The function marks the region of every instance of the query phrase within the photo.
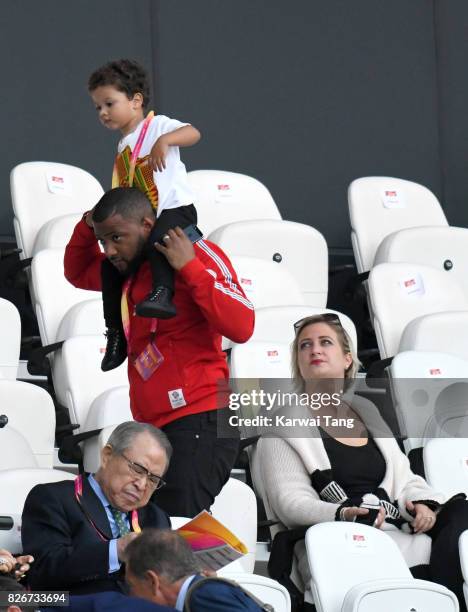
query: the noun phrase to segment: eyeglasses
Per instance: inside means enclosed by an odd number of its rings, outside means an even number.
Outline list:
[[[300,329],[305,326],[305,325],[309,320],[312,322],[323,322],[330,323],[334,322],[339,324],[342,328],[342,325],[338,315],[334,313],[325,313],[318,315],[311,315],[303,318],[294,323],[293,325],[295,333]]]
[[[153,489],[158,489],[166,485],[166,482],[159,476],[148,471],[145,467],[138,463],[129,460],[122,452],[121,455],[126,461],[130,470],[136,475],[140,477],[145,476],[147,479],[147,481]]]

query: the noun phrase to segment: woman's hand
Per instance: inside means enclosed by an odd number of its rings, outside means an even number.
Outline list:
[[[30,568],[30,564],[34,561],[34,557],[30,555],[21,555],[16,558],[16,564],[20,566],[15,570],[15,576],[16,580],[20,580]]]
[[[428,507],[424,504],[418,503],[415,504],[409,500],[406,504],[407,509],[412,515],[414,512],[414,518],[410,523],[415,533],[423,533],[428,531],[435,525],[436,519],[436,514]]]
[[[381,528],[382,525],[385,520],[386,516],[386,512],[384,508],[384,507],[381,506],[378,513],[373,525],[373,526],[377,528]]]
[[[0,573],[6,574],[12,572],[17,562],[15,557],[11,553],[5,549],[0,548]]]
[[[358,507],[354,506],[350,506],[343,509],[342,514],[343,520],[348,521],[354,521],[358,516],[364,516],[369,513],[368,509]]]
[[[195,258],[195,251],[192,243],[180,227],[176,227],[175,229],[171,229],[162,237],[165,247],[158,243],[154,245],[157,250],[165,255],[169,263],[175,270],[179,270],[183,267],[190,261]]]
[[[23,577],[30,568],[30,564],[35,560],[31,555],[22,555],[15,558],[11,553],[4,549],[0,549],[0,572],[5,574],[10,573],[14,570],[14,575],[17,580]]]
[[[366,508],[364,508],[352,506],[353,507],[346,507],[343,511],[342,516],[345,521],[354,521],[358,517],[367,515],[370,511]],[[380,507],[379,511],[374,522],[372,526],[380,528],[384,521],[386,516],[385,508]]]

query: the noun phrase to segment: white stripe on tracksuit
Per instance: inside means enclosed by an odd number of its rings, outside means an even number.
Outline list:
[[[243,304],[249,309],[254,310],[252,303],[241,294],[236,283],[233,282],[231,272],[223,260],[208,246],[204,240],[199,240],[197,244],[214,262],[219,267],[230,288],[229,289],[219,282],[214,283],[215,288],[235,299]]]

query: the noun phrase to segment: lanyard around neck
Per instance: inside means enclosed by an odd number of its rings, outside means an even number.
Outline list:
[[[130,316],[128,302],[128,297],[132,283],[133,279],[127,279],[124,284],[122,289],[121,304],[121,315],[123,328],[126,339],[129,341],[130,333]],[[151,322],[150,335],[155,333],[157,328],[157,318],[152,318]]]
[[[149,125],[154,117],[154,111],[150,111],[144,121],[135,146],[131,154],[128,172],[128,188],[133,186],[135,170],[137,161],[146,135]],[[114,166],[112,181],[112,187],[114,188],[119,186],[119,178],[116,163]]]
[[[83,476],[80,474],[74,481],[75,499],[76,497],[77,502],[85,515],[87,519],[93,527],[99,536],[103,541],[109,541],[109,538],[99,528],[92,519],[87,511],[84,507],[82,503],[83,489]],[[140,534],[141,530],[138,520],[138,514],[136,510],[131,511],[131,523],[133,531]]]
[[[137,160],[142,147],[143,143],[145,137],[150,123],[154,116],[154,112],[150,111],[147,116],[144,122],[131,156],[129,172],[129,187],[133,187],[134,174]]]

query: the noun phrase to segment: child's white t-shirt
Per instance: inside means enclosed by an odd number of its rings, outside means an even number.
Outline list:
[[[166,167],[163,171],[153,172],[153,179],[158,190],[158,200],[157,217],[165,210],[193,204],[194,197],[188,183],[186,168],[180,158],[179,147],[170,145],[166,158]],[[156,115],[149,124],[138,158],[142,158],[149,154],[154,144],[160,136],[190,124],[181,122],[163,115]],[[121,139],[118,144],[118,154],[122,152],[128,145],[133,152],[144,121],[141,121],[134,131]]]

